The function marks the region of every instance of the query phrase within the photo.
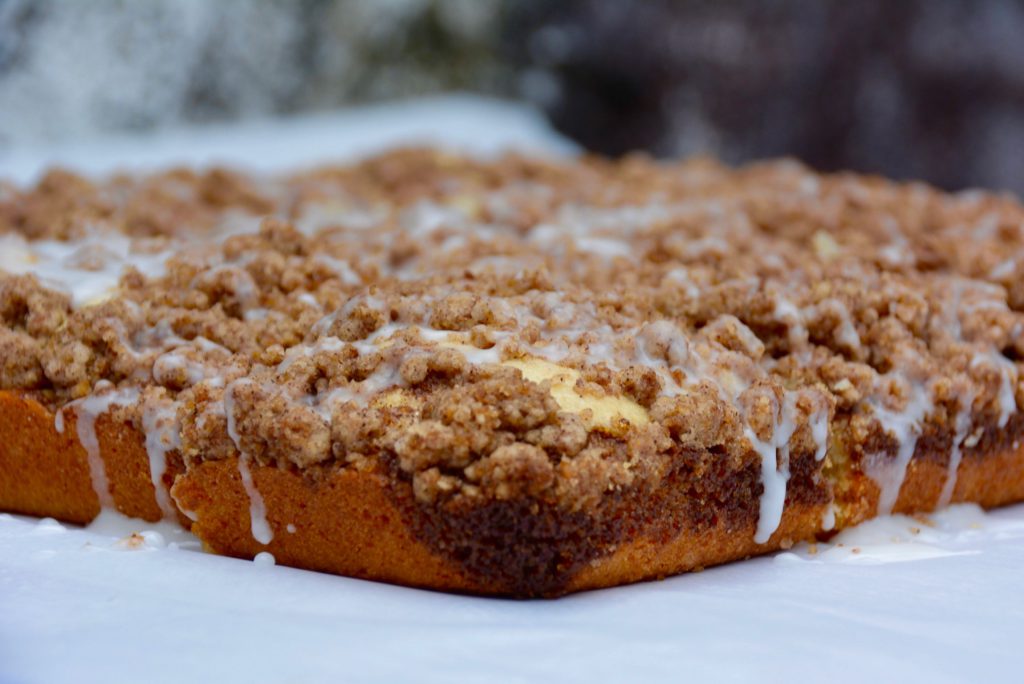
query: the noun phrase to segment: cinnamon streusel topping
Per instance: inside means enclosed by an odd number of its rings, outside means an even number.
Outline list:
[[[844,425],[845,452],[857,452],[880,490],[879,510],[891,510],[919,438],[929,430],[949,434],[950,474],[943,495],[948,502],[960,458],[1004,431],[1024,400],[1019,359],[1024,358],[1024,211],[1013,199],[976,192],[951,194],[854,175],[818,175],[789,160],[732,170],[705,159],[663,165],[645,159],[550,161],[509,156],[487,162],[429,150],[403,150],[357,164],[281,178],[250,178],[222,170],[93,181],[54,171],[32,189],[0,193],[0,388],[26,391],[57,410],[72,407],[81,415],[117,407],[146,432],[155,478],[169,449],[180,452],[187,464],[239,455],[243,470],[254,462],[315,473],[327,467],[383,468],[408,481],[423,506],[526,499],[550,502],[568,511],[589,511],[612,492],[656,486],[684,451],[713,454],[726,470],[759,469],[757,541],[766,540],[780,523],[793,454],[810,454],[826,468],[841,466],[830,427]],[[259,494],[253,488],[253,535],[259,537]]]

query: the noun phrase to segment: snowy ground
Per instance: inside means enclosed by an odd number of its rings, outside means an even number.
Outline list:
[[[454,149],[490,155],[508,149],[527,150],[561,154],[576,151],[576,146],[553,131],[540,113],[526,106],[468,94],[417,99],[402,103],[367,106],[339,112],[299,116],[281,120],[248,121],[243,123],[170,130],[159,135],[95,139],[73,144],[0,148],[0,178],[24,184],[36,179],[49,165],[60,165],[83,173],[107,174],[117,170],[147,170],[174,164],[201,165],[223,164],[260,171],[288,170],[364,156],[397,144],[441,144]]]
[[[149,527],[106,517],[94,530],[0,514],[0,682],[363,681],[564,681],[568,682],[734,680],[860,682],[869,681],[933,682],[1005,681],[1021,667],[1020,640],[1024,630],[1018,575],[1024,564],[1024,506],[985,514],[967,505],[935,516],[931,525],[905,518],[888,519],[848,533],[835,542],[653,583],[577,595],[550,602],[520,602],[464,597],[390,586],[205,554],[183,533],[167,528],[131,537]]]

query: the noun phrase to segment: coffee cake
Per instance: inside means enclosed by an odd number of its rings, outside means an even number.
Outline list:
[[[710,160],[471,158],[431,149],[405,149],[349,165],[278,177],[255,177],[220,169],[91,180],[55,169],[30,188],[0,187],[0,510],[88,523],[104,505],[147,520],[178,517],[214,552],[248,558],[267,550],[282,564],[410,585],[483,594],[543,596],[655,578],[788,547],[888,512],[921,512],[962,500],[993,506],[1024,499],[1020,366],[1024,353],[1024,208],[1011,198],[978,192],[946,194],[925,186],[849,174],[819,175],[790,160],[730,169]]]

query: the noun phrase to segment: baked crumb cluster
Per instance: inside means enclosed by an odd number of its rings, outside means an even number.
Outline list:
[[[423,504],[532,497],[575,511],[593,508],[609,491],[657,484],[684,450],[718,453],[726,469],[761,468],[758,536],[767,539],[781,517],[791,453],[831,459],[831,432],[842,423],[848,444],[879,444],[863,463],[881,490],[880,508],[892,507],[918,438],[929,426],[948,434],[951,483],[961,456],[1007,424],[1024,400],[1019,361],[1024,353],[1024,208],[1009,198],[974,192],[953,194],[856,175],[818,175],[788,160],[732,170],[705,159],[663,165],[644,159],[551,161],[510,156],[487,162],[430,150],[401,150],[359,163],[282,178],[252,178],[221,170],[114,178],[98,184],[65,172],[51,172],[32,189],[0,188],[0,388],[26,391],[55,409],[117,408],[147,433],[151,459],[176,449],[188,463],[231,457],[316,473],[335,466],[391,471],[408,480]]]

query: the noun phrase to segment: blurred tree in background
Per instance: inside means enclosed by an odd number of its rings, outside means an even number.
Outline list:
[[[343,104],[457,89],[503,91],[498,53],[499,0],[0,0],[0,142],[78,137],[95,132],[148,129],[169,124],[217,120],[336,107]]]
[[[80,137],[100,133],[334,108],[347,104],[455,90],[527,99],[545,110],[559,129],[596,151],[613,155],[641,148],[659,155],[710,153],[734,163],[768,156],[793,155],[821,169],[851,168],[906,178],[924,178],[949,189],[973,185],[1024,190],[1024,0],[795,0],[715,2],[711,0],[224,0],[0,0],[0,146]]]
[[[508,34],[530,36],[512,43],[517,62],[528,64],[544,85],[539,90],[556,125],[591,148],[614,155],[638,147],[666,156],[709,151],[733,163],[753,158],[792,155],[824,170],[851,168],[905,178],[924,178],[948,188],[978,185],[1024,190],[1024,2],[1017,0],[787,0],[734,2],[651,0],[638,4],[605,0],[531,1],[517,4],[516,25]]]

